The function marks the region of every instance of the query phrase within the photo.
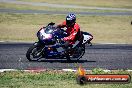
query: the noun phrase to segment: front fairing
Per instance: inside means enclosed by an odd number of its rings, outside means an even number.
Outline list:
[[[38,31],[37,35],[38,39],[41,43],[44,42],[42,43],[47,43],[47,44],[52,42],[53,41],[53,37],[54,37],[52,33],[49,33],[51,32],[44,29],[46,28],[42,28],[42,29]]]
[[[42,28],[38,31],[37,36],[40,42],[45,43],[47,45],[51,44],[49,45],[51,45],[55,44],[57,39],[60,39],[65,37],[64,31],[61,30],[61,29],[53,27],[54,26],[48,26],[43,28]]]

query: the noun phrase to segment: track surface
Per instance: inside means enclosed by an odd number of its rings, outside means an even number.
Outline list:
[[[74,62],[67,62],[66,60],[62,59],[50,59],[46,60],[44,59],[40,62],[29,62],[26,58],[25,56],[27,49],[32,45],[28,43],[0,43],[0,69],[26,69],[43,68],[48,69],[46,68],[53,69],[61,69],[68,68],[77,69],[80,64],[86,69],[98,68],[111,69],[132,69],[132,45],[120,44],[98,44],[94,45],[91,47],[86,47],[86,52],[82,59],[78,62],[72,61]],[[24,2],[13,0],[0,0],[0,2],[14,3],[17,4],[25,4],[39,6],[44,6],[60,8],[75,8],[92,9],[105,10],[109,10],[132,11],[132,9],[127,9],[109,8],[91,7],[85,7],[81,6],[81,7],[73,5],[72,6],[72,7],[68,5],[48,4],[49,3],[38,3]],[[50,11],[32,10],[18,10],[10,9],[0,8],[0,13],[2,12],[13,13],[31,13],[50,14],[66,14],[70,12],[61,12],[63,11],[58,12]],[[97,12],[76,12],[77,14],[86,15],[132,15],[132,12],[103,12],[105,13]]]
[[[84,56],[78,62],[74,61],[72,62],[68,62],[64,59],[47,59],[49,60],[42,59],[42,61],[38,62],[30,62],[26,59],[25,55],[27,50],[31,45],[30,43],[0,43],[0,69],[34,69],[38,68],[49,69],[66,69],[68,68],[73,69],[77,69],[79,65],[81,65],[86,69],[91,69],[97,67],[95,68],[112,69],[112,70],[119,69],[132,69],[132,45],[120,44],[95,44],[91,47],[86,46],[86,52]]]

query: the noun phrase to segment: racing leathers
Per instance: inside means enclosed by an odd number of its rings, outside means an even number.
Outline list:
[[[68,26],[66,25],[66,21],[62,22],[61,24],[57,25],[57,27],[62,28],[66,27],[66,32],[68,36],[63,38],[64,41],[68,41],[70,43],[68,44],[73,44],[79,39],[81,34],[79,25],[76,23],[72,24],[74,25]]]

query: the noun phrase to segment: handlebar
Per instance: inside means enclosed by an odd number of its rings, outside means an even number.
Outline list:
[[[65,41],[64,41],[61,39],[57,39],[57,42],[62,46],[64,46]]]

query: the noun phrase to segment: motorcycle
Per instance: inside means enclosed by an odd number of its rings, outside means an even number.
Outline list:
[[[65,42],[61,40],[63,38],[67,36],[67,34],[64,29],[56,28],[54,25],[56,24],[51,22],[47,26],[42,28],[37,32],[38,42],[35,42],[28,50],[26,54],[27,59],[30,61],[39,61],[43,58],[47,59],[54,58],[54,59],[59,58],[59,59],[62,58],[67,59],[69,61],[74,60],[78,60],[84,55],[85,51],[85,45],[88,43],[92,43],[90,42],[92,39],[92,35],[86,32],[81,32],[81,36],[80,39],[75,42],[76,43],[71,46],[72,47],[68,47],[69,49],[67,51],[65,50],[64,45]]]

